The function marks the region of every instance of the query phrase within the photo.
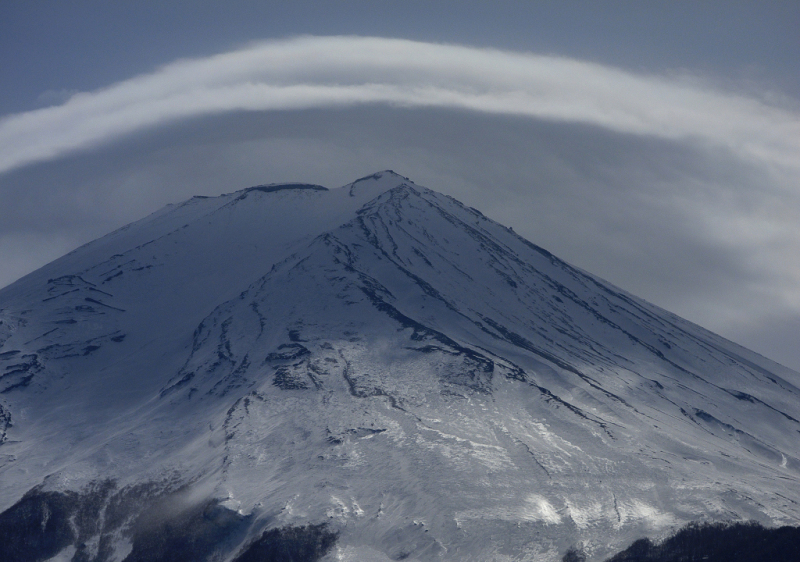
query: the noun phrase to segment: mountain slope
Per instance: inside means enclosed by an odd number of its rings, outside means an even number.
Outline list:
[[[0,292],[0,401],[6,441],[0,447],[0,510],[11,506],[37,484],[36,494],[79,494],[73,505],[126,506],[118,524],[68,533],[53,553],[77,560],[144,560],[140,528],[151,504],[179,496],[180,514],[204,504],[226,512],[224,539],[197,559],[232,559],[268,529],[316,529],[321,522],[336,539],[327,559],[510,560],[555,559],[576,542],[597,558],[646,533],[662,532],[692,520],[754,519],[767,523],[794,523],[800,519],[800,395],[798,375],[566,264],[474,210],[388,171],[335,190],[306,185],[260,186],[216,198],[198,198],[164,210],[79,249]]]

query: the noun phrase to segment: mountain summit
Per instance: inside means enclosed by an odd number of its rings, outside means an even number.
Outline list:
[[[754,520],[773,525],[800,521],[800,375],[581,271],[461,203],[386,170],[337,189],[305,184],[262,185],[213,198],[200,197],[166,208],[80,248],[0,291],[0,554],[11,560],[135,561],[158,560],[558,560],[574,544],[598,560],[635,539],[668,531],[691,521]]]

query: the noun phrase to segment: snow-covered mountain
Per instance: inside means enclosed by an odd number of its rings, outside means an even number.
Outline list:
[[[690,521],[753,519],[769,524],[799,524],[800,509],[800,375],[652,305],[562,261],[474,210],[387,170],[337,189],[301,184],[259,186],[213,198],[197,197],[159,212],[82,247],[0,291],[0,551],[15,560],[277,560],[291,551],[297,560],[557,560],[574,544],[598,560],[641,536],[662,534]]]

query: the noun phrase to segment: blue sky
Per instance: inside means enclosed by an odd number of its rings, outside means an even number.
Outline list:
[[[795,368],[800,368],[800,231],[800,5],[796,2],[657,2],[635,1],[486,2],[342,1],[312,2],[130,2],[5,0],[0,11],[0,235],[0,287],[85,242],[169,203],[197,194],[213,195],[264,182],[308,181],[333,187],[387,167],[476,207],[562,257],[634,293]]]

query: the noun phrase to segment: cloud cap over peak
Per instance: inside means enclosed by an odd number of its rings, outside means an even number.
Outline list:
[[[114,140],[129,133],[188,118],[240,110],[286,110],[374,104],[391,104],[410,107],[441,107],[594,125],[618,132],[672,139],[690,139],[719,146],[769,167],[797,169],[800,161],[800,111],[746,95],[723,91],[687,78],[636,74],[606,66],[561,57],[395,39],[346,36],[324,37],[305,36],[266,42],[205,58],[176,61],[158,69],[93,92],[74,94],[64,104],[7,116],[0,121],[0,173]]]

